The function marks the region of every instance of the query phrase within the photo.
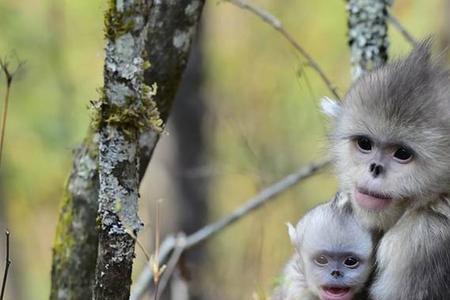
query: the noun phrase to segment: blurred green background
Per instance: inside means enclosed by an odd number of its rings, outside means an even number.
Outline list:
[[[26,62],[26,69],[13,84],[6,134],[6,145],[0,173],[0,226],[9,228],[12,235],[12,266],[7,299],[47,299],[49,294],[51,249],[63,186],[71,166],[72,151],[83,138],[89,122],[88,103],[98,97],[97,89],[102,86],[103,46],[103,14],[106,1],[0,0],[0,57],[16,55]],[[213,221],[229,212],[264,187],[306,163],[324,157],[327,152],[326,134],[327,123],[317,107],[320,97],[330,94],[316,74],[304,65],[304,61],[277,32],[254,16],[229,4],[213,0],[206,3],[201,24],[204,70],[202,90],[206,105],[205,128],[208,145],[208,159],[201,176],[208,177],[208,221]],[[291,251],[284,222],[296,222],[305,210],[330,197],[337,188],[332,171],[328,171],[299,185],[275,201],[226,230],[203,246],[201,265],[191,275],[192,281],[200,281],[207,299],[252,299],[252,293],[267,294]],[[350,83],[349,51],[347,46],[345,2],[338,0],[253,0],[280,18],[285,26],[317,61],[343,94]],[[153,224],[152,210],[155,200],[163,198],[164,232],[174,231],[177,209],[168,172],[176,145],[169,126],[169,134],[163,137],[144,183],[141,216],[147,226],[140,235],[150,249]],[[440,37],[447,32],[449,14],[445,0],[415,1],[401,0],[394,3],[392,11],[416,38],[432,33]],[[411,48],[394,29],[390,28],[391,56],[405,54]],[[137,274],[144,266],[142,255],[139,251],[134,269]],[[0,75],[0,96],[5,92],[4,76]]]

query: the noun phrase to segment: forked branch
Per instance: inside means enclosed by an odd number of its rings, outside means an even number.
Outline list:
[[[6,89],[3,104],[3,111],[1,124],[0,143],[0,166],[2,157],[4,141],[6,124],[8,109],[9,99],[11,87],[14,79],[17,72],[21,70],[25,63],[25,62],[19,60],[17,66],[11,69],[9,60],[7,58],[3,59],[0,59],[0,67],[4,74],[6,78]]]

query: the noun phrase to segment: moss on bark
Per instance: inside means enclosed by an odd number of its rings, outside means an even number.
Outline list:
[[[97,248],[97,235],[95,227],[95,219],[97,212],[98,178],[95,147],[91,146],[95,144],[93,135],[89,135],[88,139],[76,150],[73,170],[65,186],[64,197],[57,226],[53,248],[52,274],[52,283],[50,299],[88,299],[92,296],[89,287],[93,285]]]

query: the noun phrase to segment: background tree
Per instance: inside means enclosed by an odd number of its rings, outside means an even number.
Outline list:
[[[209,175],[211,169],[208,163],[209,145],[207,130],[212,127],[207,101],[204,95],[204,88],[205,74],[203,41],[201,32],[199,30],[189,60],[186,71],[174,102],[173,110],[168,124],[174,143],[174,158],[170,170],[170,180],[175,188],[175,203],[177,210],[174,220],[176,230],[191,234],[206,224],[208,219],[209,193]],[[204,287],[201,280],[191,280],[194,274],[198,274],[203,266],[205,253],[204,248],[200,247],[185,254],[182,259],[181,268],[176,274],[175,279],[180,282],[172,284],[172,289],[177,289],[177,283],[187,287],[189,299],[198,300],[202,299]]]

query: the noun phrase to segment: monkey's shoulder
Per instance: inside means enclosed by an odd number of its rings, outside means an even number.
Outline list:
[[[416,256],[422,252],[428,252],[430,247],[435,248],[436,243],[440,242],[445,243],[450,243],[450,205],[446,202],[439,202],[428,206],[406,211],[393,227],[388,230],[381,239],[379,249],[388,248],[393,251],[397,245],[403,248],[408,248],[415,253],[410,253]],[[407,251],[400,254],[404,257]],[[415,245],[421,247],[406,247]]]
[[[398,299],[431,300],[450,299],[450,291],[448,281],[450,274],[450,229],[449,208],[445,201],[428,206],[406,212],[392,228],[387,231],[380,241],[377,253],[377,279],[372,288],[372,293],[379,299]],[[403,288],[393,290],[389,289],[390,286]]]

